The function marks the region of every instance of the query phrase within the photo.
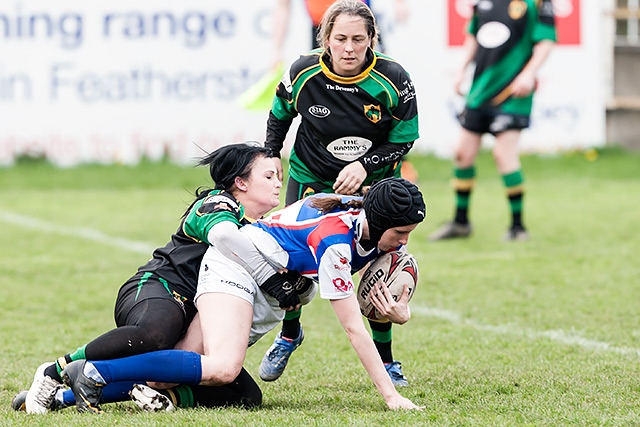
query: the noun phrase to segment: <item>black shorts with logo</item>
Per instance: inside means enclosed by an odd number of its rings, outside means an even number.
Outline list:
[[[183,297],[174,290],[172,290],[170,284],[155,274],[148,272],[139,272],[122,285],[118,293],[114,311],[114,317],[117,326],[132,325],[137,323],[142,312],[134,309],[143,301],[147,303],[146,311],[160,310],[165,311],[168,307],[166,303],[169,300],[177,309],[181,311],[183,320],[182,325],[164,325],[167,327],[181,327],[181,334],[186,333],[187,328],[193,319],[197,311],[193,301]]]
[[[466,108],[459,114],[458,119],[462,127],[469,131],[480,134],[489,133],[495,135],[508,130],[521,130],[529,127],[530,123],[530,116],[526,115],[520,115],[507,113],[495,108],[480,108],[476,109]]]

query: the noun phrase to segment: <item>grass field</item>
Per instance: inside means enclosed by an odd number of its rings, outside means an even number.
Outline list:
[[[198,185],[208,184],[206,170],[165,164],[143,164],[135,168],[120,166],[85,166],[61,171],[40,162],[24,162],[0,172],[0,286],[4,300],[0,310],[0,426],[155,426],[159,425],[266,426],[396,426],[449,425],[480,426],[640,426],[640,237],[640,155],[607,148],[595,160],[581,152],[551,157],[525,156],[523,160],[527,182],[525,219],[533,239],[524,243],[506,243],[501,240],[509,221],[504,191],[489,154],[483,152],[478,165],[479,178],[472,199],[473,237],[466,241],[428,243],[425,236],[453,214],[453,194],[449,186],[450,162],[428,157],[413,157],[428,206],[428,219],[413,233],[409,246],[421,264],[420,285],[411,303],[413,318],[408,324],[394,328],[394,357],[401,361],[411,385],[400,392],[426,408],[421,412],[389,412],[358,361],[328,303],[318,298],[304,310],[305,343],[294,355],[284,376],[274,383],[263,383],[264,407],[258,410],[184,410],[168,414],[144,414],[129,403],[106,405],[103,416],[80,415],[72,408],[41,416],[16,413],[9,408],[13,395],[30,384],[35,367],[78,347],[113,326],[112,308],[119,286],[149,257],[153,248],[165,243]],[[246,366],[255,377],[260,359],[275,335],[275,330],[249,350]]]

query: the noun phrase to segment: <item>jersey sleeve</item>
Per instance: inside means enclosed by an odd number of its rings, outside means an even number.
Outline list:
[[[407,154],[414,144],[413,143],[387,143],[381,145],[357,159],[361,163],[368,175],[389,165],[391,165],[402,159],[403,156]]]
[[[278,119],[270,110],[268,117],[266,134],[265,147],[270,148],[279,159],[281,156],[281,151],[283,147],[286,136],[292,124],[292,120],[284,120]]]
[[[362,156],[358,160],[366,170],[368,176],[377,171],[394,164],[410,151],[414,143],[419,137],[419,129],[418,110],[415,87],[407,71],[398,63],[391,58],[384,55],[378,55],[377,59],[381,67],[371,74],[382,83],[389,100],[387,104],[392,120],[386,139],[388,141],[377,146]]]
[[[275,118],[281,121],[290,121],[298,115],[295,106],[295,102],[293,90],[293,82],[296,78],[296,63],[294,62],[283,74],[283,76],[276,88],[276,92],[274,98],[271,111]]]
[[[211,229],[214,225],[224,221],[230,221],[240,228],[240,220],[244,213],[244,209],[234,200],[226,195],[218,193],[205,197],[201,203],[196,203],[187,215],[183,224],[183,233],[197,241],[205,242],[211,244],[208,236]]]
[[[326,299],[341,299],[349,296],[355,291],[351,274],[352,248],[354,244],[354,231],[342,217],[326,217],[322,222],[307,238],[307,243],[316,260],[319,286],[321,298]]]
[[[342,243],[332,245],[324,252],[318,263],[318,279],[321,298],[330,300],[341,299],[348,297],[354,293],[354,284],[351,272],[351,247],[347,244]]]
[[[539,1],[537,13],[538,17],[533,34],[533,39],[535,43],[545,40],[557,41],[557,35],[555,25],[555,19],[553,9],[552,0],[542,0]]]
[[[467,25],[466,32],[471,35],[476,36],[479,28],[477,14],[477,5],[473,7],[473,14]]]
[[[408,72],[398,63],[394,61],[390,61],[390,66],[387,72],[388,78],[392,81],[396,93],[394,94],[397,99],[397,103],[391,110],[393,121],[389,132],[388,139],[389,143],[411,143],[417,140],[419,135],[418,107],[415,87]]]
[[[284,145],[284,141],[294,119],[298,114],[295,108],[295,104],[293,96],[292,82],[295,78],[294,72],[295,62],[285,72],[281,80],[277,86],[271,109],[268,116],[267,125],[265,146],[273,151],[280,158],[280,152]]]

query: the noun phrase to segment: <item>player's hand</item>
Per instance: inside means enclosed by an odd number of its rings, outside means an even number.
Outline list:
[[[465,69],[460,69],[462,70],[458,70],[454,76],[454,87],[455,93],[459,95],[460,96],[465,96],[464,84],[465,82]]]
[[[276,157],[272,157],[273,162],[274,162],[278,178],[282,183],[283,181],[283,172],[282,163],[281,159]]]
[[[367,175],[367,172],[359,161],[354,161],[343,168],[338,175],[332,189],[338,194],[351,195],[357,192],[362,184]]]
[[[386,286],[379,281],[374,287],[370,294],[370,299],[373,305],[380,314],[392,322],[398,324],[403,324],[409,321],[411,316],[410,309],[408,304],[409,300],[409,288],[407,284],[404,285],[403,292],[399,300],[396,302]]]
[[[410,400],[398,394],[385,400],[389,409],[394,410],[403,409],[422,410],[426,407],[423,406],[419,406],[415,404]]]
[[[516,98],[520,98],[525,97],[532,93],[535,87],[536,81],[534,74],[525,70],[518,75],[514,80],[511,85],[511,91],[512,95]]]

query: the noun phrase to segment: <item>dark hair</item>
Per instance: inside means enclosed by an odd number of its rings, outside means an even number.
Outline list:
[[[253,164],[258,157],[274,157],[271,149],[265,147],[255,142],[244,142],[224,146],[203,157],[198,161],[197,166],[209,166],[210,175],[215,185],[214,189],[219,190],[231,190],[235,184],[235,178],[238,177],[245,179],[250,175]]]
[[[217,149],[205,156],[199,159],[196,166],[209,166],[209,173],[215,185],[213,189],[218,190],[232,191],[235,186],[235,182],[236,176],[246,180],[251,173],[254,162],[261,157],[271,158],[275,156],[272,150],[263,146],[257,142],[250,141],[226,145]],[[184,214],[186,216],[195,202],[208,194],[211,189],[210,187],[202,186],[196,189],[195,194],[196,198]]]
[[[336,19],[343,14],[361,17],[365,22],[367,33],[371,39],[370,49],[375,49],[378,42],[379,32],[374,15],[370,8],[362,1],[357,0],[338,0],[331,5],[324,14],[318,30],[317,39],[318,46],[325,47],[325,42],[329,37],[334,26]]]

